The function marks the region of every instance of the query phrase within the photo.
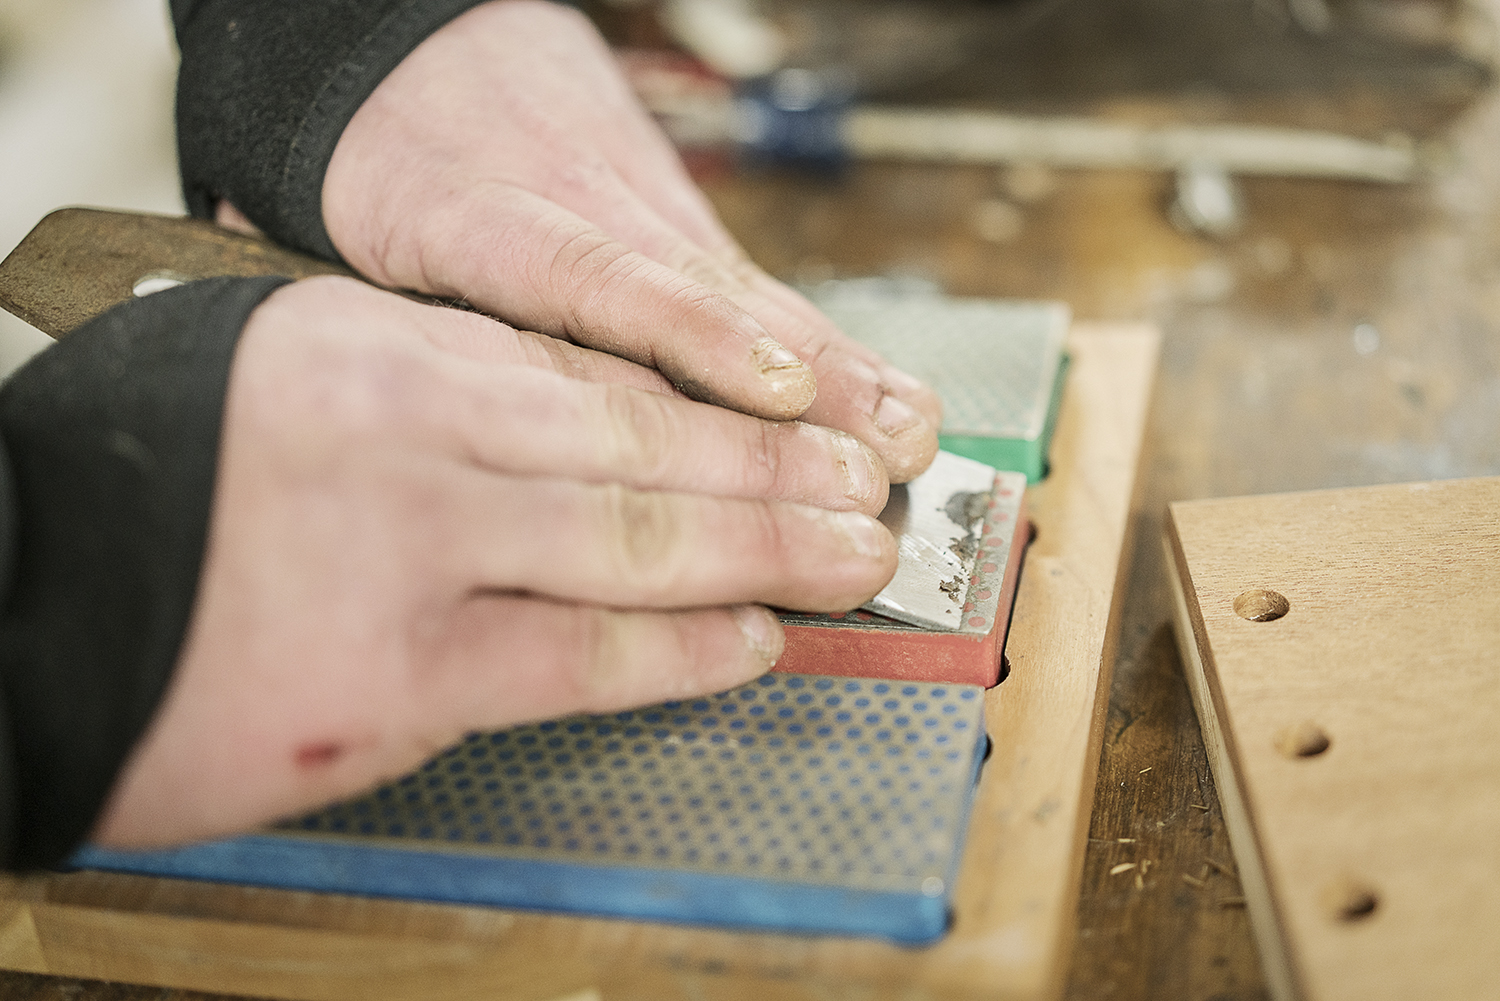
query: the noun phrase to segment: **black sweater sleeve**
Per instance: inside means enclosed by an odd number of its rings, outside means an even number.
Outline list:
[[[321,199],[322,181],[340,135],[363,101],[389,72],[428,35],[482,0],[172,0],[173,19],[183,58],[178,80],[177,119],[180,168],[188,207],[195,216],[210,218],[216,198],[226,198],[276,240],[332,260],[339,258],[322,222]]]
[[[250,312],[286,278],[219,279],[198,282],[123,304],[82,326],[29,362],[0,388],[0,604],[0,868],[21,869],[55,865],[85,838],[122,763],[150,719],[173,669],[191,613],[207,532],[228,374],[240,330]]]

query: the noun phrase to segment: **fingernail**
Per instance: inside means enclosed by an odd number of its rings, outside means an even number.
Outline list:
[[[873,417],[874,423],[889,436],[905,430],[917,423],[922,419],[915,409],[897,397],[886,393],[882,398]]]
[[[731,608],[731,612],[750,649],[761,659],[767,669],[773,666],[780,657],[784,647],[784,634],[775,617],[768,609],[757,605],[740,605]]]
[[[766,410],[757,411],[758,416],[783,421],[796,419],[810,407],[816,398],[817,384],[812,369],[792,352],[770,337],[762,337],[756,341],[752,349],[752,355],[768,395],[764,400]]]
[[[805,363],[795,354],[775,340],[768,337],[758,340],[752,348],[752,352],[762,373],[804,367]]]
[[[868,500],[874,492],[877,476],[871,456],[849,436],[835,433],[834,437],[838,448],[837,466],[844,479],[846,496],[857,501]]]
[[[825,515],[847,540],[856,554],[868,558],[879,558],[883,553],[880,536],[886,531],[876,520],[855,512],[826,512]]]

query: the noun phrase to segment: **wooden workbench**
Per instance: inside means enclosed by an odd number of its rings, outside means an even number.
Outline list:
[[[865,165],[836,181],[766,175],[710,181],[710,195],[752,254],[778,276],[801,279],[894,272],[932,277],[955,293],[1067,300],[1082,318],[1109,322],[1154,320],[1165,335],[1122,594],[1118,655],[1108,704],[1066,996],[1071,999],[1203,999],[1257,1001],[1266,997],[1217,798],[1169,624],[1171,609],[1159,540],[1167,500],[1500,473],[1500,172],[1500,101],[1461,92],[1446,106],[1410,101],[1411,93],[1358,93],[1343,101],[1297,96],[1270,101],[1202,89],[1178,101],[1100,101],[1071,109],[1129,116],[1272,120],[1352,129],[1372,138],[1395,126],[1452,140],[1453,169],[1437,181],[1407,189],[1266,178],[1245,182],[1246,224],[1239,234],[1218,242],[1182,235],[1165,221],[1169,177],[1116,173],[1007,175],[993,170]],[[203,994],[13,974],[0,976],[0,996],[33,1001],[201,1001]],[[1007,239],[974,224],[990,202],[1007,205],[1020,222]]]
[[[1070,954],[1078,886],[1118,623],[1117,582],[1159,337],[1147,327],[1085,327],[1070,335],[1071,370],[1054,439],[1052,474],[1028,493],[1028,507],[1037,535],[1026,556],[1007,648],[1011,676],[988,694],[985,707],[992,752],[983,767],[956,892],[953,927],[938,945],[918,950],[874,941],[754,934],[156,879],[90,872],[0,882],[0,965],[8,969],[290,998],[406,1001],[435,997],[482,997],[499,1001],[602,998],[618,1001],[859,998],[913,1001],[991,998],[1044,999],[1059,995]]]
[[[83,872],[0,881],[0,968],[305,999],[427,998],[436,995],[514,999],[607,996],[616,1000],[779,998],[1053,998],[1060,992],[1073,936],[1079,876],[1118,624],[1117,586],[1159,338],[1149,327],[1084,326],[1071,331],[1067,347],[1072,363],[1055,432],[1050,477],[1027,490],[1034,535],[1020,583],[1007,648],[1011,678],[985,698],[990,751],[980,776],[954,901],[953,926],[938,945],[919,950],[878,942],[719,931]],[[197,222],[73,209],[51,214],[0,266],[0,297],[11,307],[56,336],[129,294],[139,276],[165,270],[188,279],[265,270],[323,270],[315,261],[268,262],[265,245]]]

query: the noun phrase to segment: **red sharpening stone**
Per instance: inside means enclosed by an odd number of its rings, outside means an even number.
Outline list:
[[[1023,555],[1031,533],[1024,506],[1026,478],[1021,473],[998,473],[964,607],[965,619],[959,630],[929,629],[902,623],[862,609],[840,614],[781,613],[786,639],[785,651],[773,670],[783,672],[993,686],[1001,679],[1001,661]]]

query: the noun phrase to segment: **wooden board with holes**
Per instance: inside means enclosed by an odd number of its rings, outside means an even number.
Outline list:
[[[1229,828],[1268,984],[1277,999],[1492,998],[1500,977],[1500,477],[1172,504],[1166,534],[1178,605],[1178,636]]]
[[[85,872],[0,882],[0,968],[240,994],[309,999],[485,998],[489,1001],[551,1001],[555,999],[765,1001],[1053,998],[1060,993],[1072,946],[1081,867],[1119,625],[1118,579],[1128,543],[1134,485],[1160,337],[1146,327],[1084,325],[1069,336],[1073,363],[1053,444],[1051,476],[1028,492],[1027,505],[1038,534],[1026,557],[1007,648],[1011,677],[987,695],[986,718],[993,745],[976,794],[950,933],[930,949],[908,949],[876,941],[760,934],[306,893]],[[194,278],[177,245],[194,234],[158,232],[150,258],[132,260],[129,275],[162,266]],[[131,287],[119,281],[85,303],[92,310]],[[211,273],[233,273],[233,264],[214,258]]]

